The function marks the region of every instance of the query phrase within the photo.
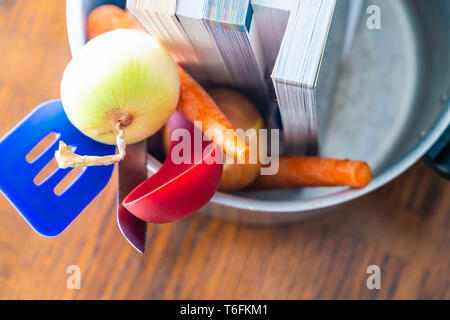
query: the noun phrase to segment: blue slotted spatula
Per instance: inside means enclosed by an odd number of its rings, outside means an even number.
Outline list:
[[[75,147],[77,153],[85,155],[107,155],[115,153],[115,147],[99,143],[85,136],[70,123],[62,107],[61,100],[57,99],[46,102],[38,106],[0,141],[0,190],[33,228],[39,233],[46,236],[55,236],[61,233],[101,191],[107,184],[112,174],[114,166],[91,167],[85,168],[76,180],[59,196],[54,193],[55,186],[69,173],[71,169],[58,169],[38,186],[33,181],[37,174],[53,159],[55,152],[58,148],[59,140],[63,140],[68,145]],[[44,138],[53,131],[58,138],[39,156],[31,162],[26,161],[27,154]]]

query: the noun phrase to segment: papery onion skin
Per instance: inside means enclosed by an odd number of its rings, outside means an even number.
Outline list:
[[[167,121],[175,109],[179,99],[180,85],[177,67],[169,53],[163,48],[148,34],[134,30],[120,29],[105,33],[88,42],[85,46],[71,61],[66,68],[61,83],[61,97],[64,109],[71,123],[86,135],[95,140],[104,143],[114,145],[117,134],[116,125],[119,120],[125,122],[125,140],[127,144],[132,144],[148,138],[159,130]]]

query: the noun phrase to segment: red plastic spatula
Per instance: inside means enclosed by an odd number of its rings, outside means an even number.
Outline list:
[[[200,147],[195,144],[195,137],[202,137],[201,132],[196,128],[178,112],[175,112],[169,120],[169,125],[172,133],[178,129],[180,140],[172,142],[170,152],[160,170],[137,187],[123,200],[122,206],[142,222],[161,223],[173,222],[193,213],[206,205],[216,192],[220,182],[223,167],[221,159],[221,149],[213,142],[207,141],[197,142]],[[145,232],[143,232],[142,223],[140,227],[136,228],[136,220],[133,220],[132,224],[128,231],[128,236],[124,234],[131,243],[136,242],[143,252],[142,244],[145,240]],[[184,163],[178,163],[182,158]],[[174,155],[181,158],[175,159]]]

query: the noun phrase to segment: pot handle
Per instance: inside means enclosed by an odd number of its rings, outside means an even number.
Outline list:
[[[427,153],[424,157],[425,162],[432,168],[441,175],[445,178],[450,180],[450,125],[444,133],[431,149]]]

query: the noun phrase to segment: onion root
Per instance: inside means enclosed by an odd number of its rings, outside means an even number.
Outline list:
[[[118,154],[105,156],[83,156],[73,153],[72,148],[68,146],[62,141],[59,142],[59,149],[55,153],[55,157],[58,164],[59,168],[63,169],[68,168],[82,167],[99,166],[103,166],[118,163],[124,159],[126,155],[125,128],[120,122],[116,124],[116,128],[119,132],[116,138],[116,142],[118,151]]]

